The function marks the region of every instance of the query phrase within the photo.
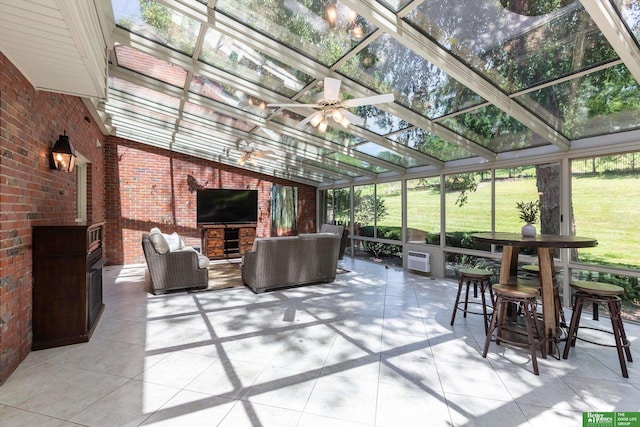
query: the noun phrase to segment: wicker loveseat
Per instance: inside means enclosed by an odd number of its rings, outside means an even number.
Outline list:
[[[257,293],[280,288],[320,282],[331,282],[335,280],[341,238],[332,233],[318,233],[284,237],[259,238],[255,239],[252,250],[245,252],[242,263],[242,279],[245,285]]]
[[[158,233],[142,233],[142,245],[151,279],[154,293],[158,294],[176,290],[189,289],[205,289],[208,285],[208,271],[209,259],[200,254],[190,247],[168,247],[159,239],[164,238],[162,234],[158,238]]]

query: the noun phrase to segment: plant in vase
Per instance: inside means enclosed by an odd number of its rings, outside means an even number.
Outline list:
[[[516,202],[516,206],[519,211],[519,218],[526,223],[522,228],[522,235],[526,237],[534,237],[536,234],[536,229],[533,224],[537,222],[538,217],[540,208],[539,201],[532,201],[526,202],[522,201],[520,202]]]

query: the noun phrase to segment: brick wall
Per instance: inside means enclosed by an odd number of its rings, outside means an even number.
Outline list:
[[[272,185],[298,186],[298,233],[316,231],[316,188],[222,164],[181,154],[115,137],[107,137],[105,145],[105,172],[107,232],[107,255],[109,264],[119,265],[145,263],[140,240],[141,234],[156,226],[168,233],[175,231],[184,236],[187,245],[200,246],[201,232],[196,225],[196,188],[258,189],[259,193],[259,222],[257,230],[258,236],[267,236],[271,235],[269,202]]]
[[[87,176],[92,194],[89,198],[88,212],[93,222],[104,221],[103,174],[103,150],[95,143],[104,139],[97,125],[84,118],[90,116],[80,98],[34,90],[22,73],[0,52],[0,296],[0,385],[29,353],[31,345],[32,275],[31,231],[33,225],[56,223],[73,223],[76,215],[76,185],[75,174],[49,170],[48,151],[62,133],[66,132],[77,151],[92,163]]]

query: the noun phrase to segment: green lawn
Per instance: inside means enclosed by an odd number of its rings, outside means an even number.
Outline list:
[[[599,264],[622,265],[640,268],[640,241],[638,235],[640,220],[640,198],[637,193],[640,188],[640,176],[605,177],[575,177],[572,181],[576,234],[596,238],[599,243],[597,248],[580,250],[580,260]],[[454,206],[459,193],[450,193],[446,194],[447,212],[447,231],[466,231],[491,230],[491,188],[489,184],[481,183],[475,192],[469,194],[468,203],[462,207]],[[496,231],[518,232],[523,224],[515,207],[516,200],[537,200],[537,193],[535,177],[498,182],[496,188],[499,195],[496,201]],[[407,202],[408,226],[430,232],[439,232],[440,195],[425,191],[409,191]],[[400,195],[383,197],[388,215],[378,224],[385,226],[397,226],[401,225]]]

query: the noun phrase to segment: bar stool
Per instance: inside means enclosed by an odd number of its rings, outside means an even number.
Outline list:
[[[559,284],[555,282],[555,276],[560,270],[556,269],[553,271],[554,283],[554,294],[555,312],[556,324],[566,327],[566,321],[559,292]],[[538,278],[539,278],[539,266],[536,264],[530,264],[526,265],[522,265],[521,269],[529,273]],[[538,283],[537,287],[540,289],[540,295],[542,295],[540,284]]]
[[[534,375],[539,375],[538,365],[536,355],[536,345],[540,346],[542,357],[546,359],[546,351],[544,343],[544,339],[540,339],[540,334],[538,329],[536,309],[538,293],[536,289],[521,285],[497,284],[492,287],[496,298],[494,309],[495,309],[486,338],[483,354],[483,358],[486,358],[494,331],[497,329],[496,342],[499,345],[501,341],[514,345],[528,347],[531,355]],[[516,324],[510,320],[507,314],[508,307],[510,303],[518,305],[523,310],[526,329],[527,342],[516,341],[515,338],[505,338],[505,333],[512,333],[515,335],[522,335],[522,332],[517,331]]]
[[[467,313],[472,314],[483,315],[485,334],[487,333],[491,314],[493,313],[493,304],[494,298],[490,280],[493,274],[491,271],[483,269],[467,268],[463,268],[459,270],[459,285],[452,315],[450,325],[454,324],[456,313],[458,309],[462,311],[466,319]],[[481,302],[475,301],[469,301],[469,290],[471,285],[473,285],[474,293],[474,298],[478,298],[478,287],[481,295]],[[469,304],[476,304],[482,306],[482,312],[471,311],[468,307]],[[465,301],[460,301],[462,290],[466,284]],[[488,289],[490,296],[490,305],[486,303],[485,291]],[[460,305],[464,305],[463,308],[459,308]],[[491,311],[487,312],[488,307]]]
[[[628,379],[628,372],[623,351],[626,355],[626,360],[633,363],[630,347],[630,343],[626,336],[623,323],[621,317],[621,300],[619,296],[623,294],[624,290],[622,287],[606,283],[586,281],[576,281],[571,284],[571,288],[575,290],[575,299],[573,313],[571,319],[567,342],[564,349],[563,358],[567,360],[569,353],[570,347],[574,347],[577,339],[597,345],[609,347],[616,347],[623,377]],[[587,301],[596,304],[607,304],[609,310],[612,327],[612,331],[593,327],[579,326],[583,305]],[[588,329],[608,333],[614,335],[615,345],[592,341],[578,336],[578,328]]]

